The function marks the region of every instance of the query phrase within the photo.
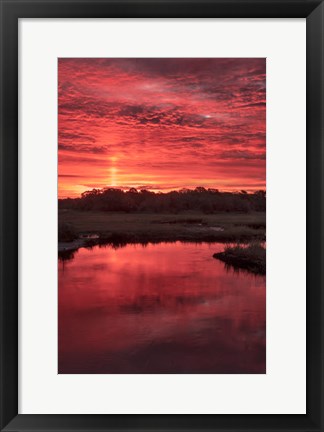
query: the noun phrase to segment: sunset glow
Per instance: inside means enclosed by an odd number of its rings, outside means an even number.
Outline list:
[[[65,58],[58,61],[59,108],[59,131],[58,136],[59,158],[59,198],[76,197],[86,190],[108,187],[147,189],[155,191],[163,191],[201,186],[223,190],[242,190],[250,191],[265,189],[266,145],[266,59],[73,59]]]

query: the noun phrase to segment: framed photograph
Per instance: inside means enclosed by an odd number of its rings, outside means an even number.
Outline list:
[[[2,431],[201,430],[324,431],[323,406],[323,125],[324,6],[322,1],[173,1],[23,1],[1,0],[1,388],[0,425]]]

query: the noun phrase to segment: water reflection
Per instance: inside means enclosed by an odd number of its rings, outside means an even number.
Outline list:
[[[238,273],[226,268],[223,263],[212,258],[213,253],[223,250],[223,244],[196,243],[173,243],[149,244],[144,248],[140,245],[130,245],[116,249],[109,247],[78,250],[69,261],[59,263],[59,373],[265,373],[265,277],[257,276],[244,272]]]

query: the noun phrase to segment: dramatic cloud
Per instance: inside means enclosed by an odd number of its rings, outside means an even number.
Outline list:
[[[265,167],[266,133],[265,128],[266,94],[265,59],[252,58],[248,59],[59,59],[59,197],[77,196],[86,189],[109,186],[118,187],[141,187],[147,184],[151,190],[166,190],[203,186],[227,190],[240,189],[252,190],[265,188]]]

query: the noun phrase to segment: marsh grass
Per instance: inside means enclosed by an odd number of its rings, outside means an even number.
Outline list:
[[[178,215],[170,214],[154,214],[150,213],[140,214],[111,213],[103,212],[68,210],[59,210],[59,233],[58,237],[59,243],[59,256],[70,250],[76,250],[81,247],[92,247],[98,245],[107,245],[119,247],[128,244],[138,243],[142,244],[180,241],[202,243],[200,242],[247,243],[253,241],[265,241],[265,212],[256,212],[247,214],[229,213],[221,213],[210,215],[204,215],[197,213],[191,213]]]
[[[115,213],[69,210],[60,210],[59,216],[59,241],[66,241],[61,238],[71,238],[75,235],[79,237],[86,233],[96,234],[102,239],[125,242],[174,241],[209,241],[232,242],[246,242],[254,240],[265,241],[265,212],[256,212],[248,214],[226,213],[207,215],[192,213],[178,215],[164,214],[166,215],[148,213],[144,214],[135,214]],[[60,225],[66,228],[60,230]]]
[[[219,259],[227,264],[232,266],[235,268],[239,268],[244,269],[256,274],[266,275],[266,249],[259,243],[254,242],[246,246],[240,245],[231,246],[227,245],[223,252],[217,253],[213,255],[213,257]]]
[[[72,224],[67,222],[60,222],[58,226],[58,241],[61,242],[71,242],[77,239],[78,238],[78,234]]]

